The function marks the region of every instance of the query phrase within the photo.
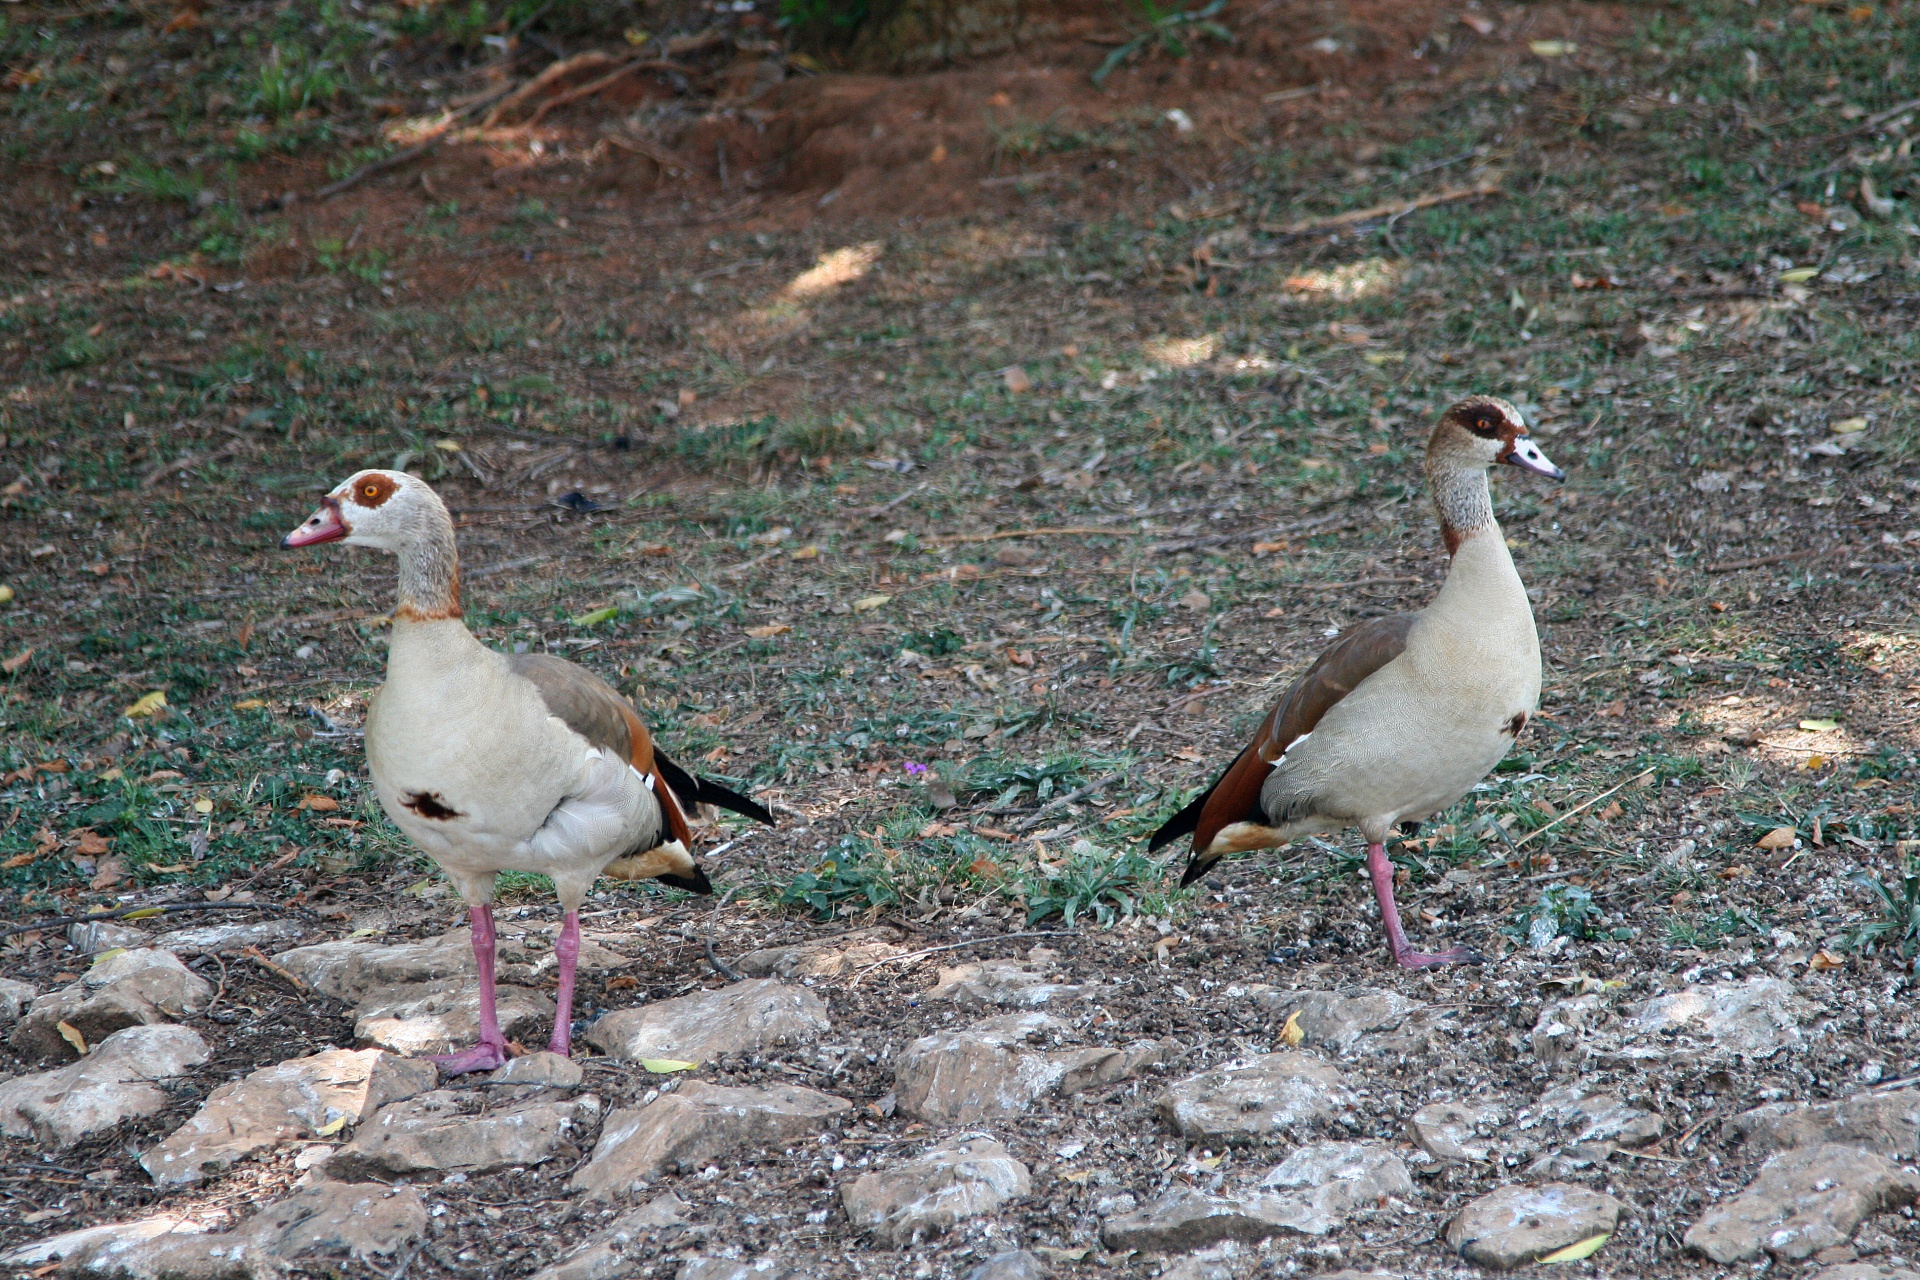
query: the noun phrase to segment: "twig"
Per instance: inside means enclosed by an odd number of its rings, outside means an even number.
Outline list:
[[[1339,214],[1305,219],[1286,225],[1260,224],[1257,229],[1263,233],[1293,236],[1343,228],[1385,217],[1397,218],[1414,211],[1453,201],[1501,194],[1499,183],[1483,182],[1472,186],[1453,188],[1407,200],[1397,201]]]
[[[685,75],[692,74],[691,70],[669,60],[649,59],[636,59],[620,66],[608,74],[577,88],[565,91],[545,101],[523,124],[528,127],[539,123],[547,113],[559,107],[595,94],[612,85],[635,71],[648,70],[670,71]]]
[[[1334,512],[1326,515],[1271,528],[1246,532],[1208,536],[1172,542],[1157,543],[1150,546],[1147,551],[1156,554],[1166,554],[1228,544],[1253,539],[1261,540],[1287,534],[1306,532],[1353,519],[1351,512]]]
[[[1039,825],[1045,816],[1052,812],[1089,796],[1113,783],[1125,779],[1128,770],[1118,770],[1087,784],[1049,802],[1024,821],[1017,830],[1023,832]]]
[[[1518,840],[1510,843],[1515,850],[1547,831],[1584,811],[1629,785],[1655,773],[1655,769],[1650,768],[1620,783],[1585,802]]]
[[[1076,936],[1072,931],[1036,931],[1009,934],[945,944],[886,958],[863,967],[854,973],[854,980],[875,969],[891,963],[905,963],[939,953],[981,945],[1035,938]]]
[[[1801,550],[1740,560],[1709,564],[1702,567],[1705,573],[1726,573],[1768,566],[1806,557],[1815,554],[1817,549],[1809,548]]]
[[[1294,584],[1298,589],[1312,591],[1341,589],[1350,587],[1391,584],[1418,584],[1424,582],[1423,578],[1411,576],[1392,576],[1367,578],[1331,583],[1308,583]]]
[[[931,487],[931,481],[923,482],[881,505],[869,509],[864,513],[868,519],[877,519],[883,516],[909,499]]]
[[[1055,528],[1031,528],[997,531],[992,533],[943,535],[924,539],[928,544],[938,545],[986,542],[1005,539],[1052,536],[1117,536],[1125,533],[1124,528],[1110,527],[1059,527]]]
[[[519,105],[556,81],[583,68],[605,66],[615,62],[611,55],[598,51],[589,51],[570,58],[556,60],[531,79],[505,95],[480,123],[482,129],[492,129],[507,111]]]
[[[705,939],[705,957],[708,963],[716,973],[730,981],[740,981],[742,976],[717,957],[711,934]]]
[[[249,945],[242,950],[241,954],[252,960],[263,968],[285,980],[297,990],[303,992],[309,990],[308,985],[293,973],[268,958],[257,946]]]
[[[450,130],[449,123],[424,140],[366,165],[338,180],[314,191],[308,198],[313,201],[324,201],[353,188],[369,178],[406,164],[433,151],[446,139]]]

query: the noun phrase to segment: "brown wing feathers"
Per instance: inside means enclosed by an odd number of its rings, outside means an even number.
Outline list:
[[[1222,855],[1207,852],[1215,837],[1225,828],[1239,822],[1271,823],[1261,804],[1261,792],[1269,775],[1295,742],[1312,731],[1327,711],[1367,678],[1403,652],[1417,614],[1397,614],[1370,620],[1346,631],[1291,686],[1271,710],[1250,744],[1208,790],[1180,811],[1151,838],[1148,849],[1155,850],[1191,831],[1192,854],[1182,880],[1183,887],[1202,877]]]

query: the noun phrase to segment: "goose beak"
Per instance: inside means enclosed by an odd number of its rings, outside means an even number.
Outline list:
[[[322,500],[322,505],[301,525],[282,539],[280,545],[284,549],[299,548],[338,540],[346,537],[349,531],[341,518],[337,501],[330,497]]]
[[[1564,481],[1567,475],[1562,469],[1553,464],[1528,436],[1517,436],[1502,461],[1526,471],[1557,481]]]

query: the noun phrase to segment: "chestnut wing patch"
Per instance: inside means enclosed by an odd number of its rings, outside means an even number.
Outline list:
[[[1192,855],[1181,883],[1190,884],[1205,874],[1220,856],[1206,851],[1221,830],[1241,821],[1269,825],[1269,817],[1261,809],[1260,796],[1266,780],[1291,747],[1315,728],[1327,712],[1363,681],[1403,653],[1417,614],[1407,613],[1369,620],[1343,634],[1293,683],[1269,713],[1250,744],[1213,785],[1155,833],[1148,845],[1154,851],[1184,834],[1193,834]]]
[[[424,818],[439,821],[446,821],[465,816],[449,805],[436,793],[428,791],[409,792],[401,801],[404,807]]]

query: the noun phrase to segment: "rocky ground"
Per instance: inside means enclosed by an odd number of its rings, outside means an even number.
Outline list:
[[[419,1057],[473,1037],[473,969],[465,930],[411,939],[390,912],[361,913],[323,930],[290,918],[162,931],[108,922],[71,926],[62,976],[4,988],[13,1049],[45,1068],[0,1085],[0,1129],[17,1139],[4,1184],[18,1223],[45,1232],[4,1255],[20,1273],[150,1277],[300,1274],[609,1277],[1173,1275],[1471,1275],[1592,1254],[1577,1270],[1596,1275],[1747,1274],[1772,1267],[1829,1280],[1905,1280],[1920,1259],[1920,1059],[1907,978],[1822,967],[1791,941],[1668,961],[1630,946],[1585,945],[1426,975],[1397,974],[1376,955],[1263,954],[1230,899],[1183,935],[1138,919],[1105,932],[966,930],[934,947],[889,926],[830,933],[777,923],[792,941],[731,955],[740,928],[720,926],[720,961],[738,977],[694,976],[679,959],[712,916],[603,910],[589,918],[582,967],[598,1013],[574,1062],[532,1052],[491,1076],[442,1080]],[[518,908],[503,923],[502,1021],[522,1043],[539,1044],[549,1027],[550,934],[538,908]],[[277,1023],[313,1051],[262,1058],[262,1023]],[[81,1187],[124,1191],[117,1213],[74,1215]]]

